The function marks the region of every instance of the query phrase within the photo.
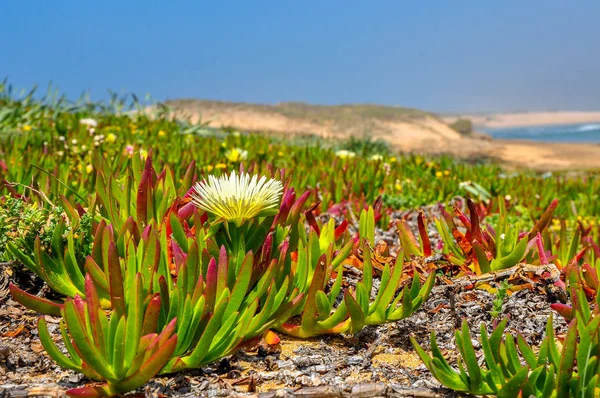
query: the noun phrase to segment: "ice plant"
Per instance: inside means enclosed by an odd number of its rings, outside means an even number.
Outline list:
[[[413,335],[411,341],[420,358],[436,379],[451,390],[478,395],[505,397],[597,397],[600,390],[600,383],[598,359],[600,347],[598,343],[598,328],[600,324],[600,317],[584,319],[579,313],[570,323],[567,333],[560,345],[556,343],[552,322],[552,316],[549,317],[546,328],[546,335],[537,352],[528,344],[523,336],[519,334],[516,339],[509,333],[505,333],[507,318],[499,323],[489,337],[485,325],[481,323],[479,343],[483,350],[483,364],[476,354],[467,322],[463,320],[461,329],[455,332],[455,339],[460,355],[458,359],[458,371],[452,368],[437,345],[435,331],[431,331],[431,356],[419,345]]]
[[[150,294],[143,288],[143,275],[137,272],[129,287],[122,285],[120,280],[114,283],[120,287],[112,292],[121,295],[112,299],[113,306],[109,316],[100,306],[98,294],[91,277],[87,275],[85,281],[86,299],[78,295],[66,300],[61,312],[60,329],[68,356],[64,354],[55,344],[49,331],[44,317],[39,317],[38,328],[41,343],[51,358],[64,368],[75,370],[84,374],[90,378],[104,383],[77,388],[66,391],[68,396],[109,397],[139,388],[158,373],[167,363],[177,346],[178,338],[175,333],[176,317],[166,326],[157,332],[157,325],[162,300],[159,294]]]
[[[355,242],[351,240],[338,250],[334,250],[336,235],[335,223],[332,218],[322,228],[318,234],[314,226],[306,237],[299,239],[297,257],[292,263],[293,282],[300,292],[305,293],[301,309],[300,322],[287,322],[276,328],[282,332],[295,337],[306,338],[322,334],[356,333],[367,325],[376,325],[400,320],[409,316],[419,308],[429,295],[434,283],[435,274],[431,272],[425,283],[421,286],[419,274],[414,272],[411,283],[403,271],[403,254],[399,252],[394,265],[387,263],[383,268],[380,282],[374,290],[373,277],[373,262],[369,248],[374,235],[374,211],[372,207],[361,212],[360,221],[361,251],[365,254],[362,263],[362,279],[352,288],[342,290],[344,275],[344,263],[355,248]]]
[[[267,179],[264,175],[259,179],[257,175],[251,176],[247,173],[236,174],[234,170],[229,176],[216,177],[211,175],[208,179],[196,184],[191,197],[192,201],[197,207],[226,221],[241,221],[257,217],[276,214],[277,207],[283,188],[281,181],[273,179]]]

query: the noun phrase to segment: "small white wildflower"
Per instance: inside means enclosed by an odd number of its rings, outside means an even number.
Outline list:
[[[89,118],[79,119],[79,123],[86,126],[94,128],[97,127],[97,122],[95,119]]]
[[[335,155],[341,159],[354,158],[356,154],[352,151],[342,149],[335,152]]]
[[[391,165],[388,163],[384,163],[383,166],[384,172],[385,170],[386,175],[389,175],[391,172]]]
[[[511,195],[506,194],[508,195],[505,196],[505,200],[507,201],[511,201],[512,199]]]
[[[58,137],[59,141],[65,141],[65,137],[64,136],[60,136]]]
[[[506,236],[504,233],[500,235],[500,239],[503,240],[505,240]]]
[[[383,160],[383,156],[379,154],[375,154],[370,157],[370,160],[375,161],[379,161]]]
[[[195,184],[191,199],[195,206],[228,221],[233,220],[243,220],[252,218],[272,212],[277,205],[283,189],[281,181],[273,179],[267,179],[264,175],[259,179],[257,175],[251,177],[248,173],[237,174],[233,172],[228,176],[222,176],[218,178],[212,175],[208,176],[208,181],[203,181]]]

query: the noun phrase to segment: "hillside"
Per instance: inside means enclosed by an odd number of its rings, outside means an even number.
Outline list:
[[[461,140],[461,135],[436,116],[430,113],[415,109],[367,104],[339,105],[332,106],[314,105],[296,102],[288,102],[275,105],[269,105],[186,99],[167,101],[167,105],[177,110],[180,116],[189,117],[193,122],[203,121],[214,127],[232,127],[248,131],[257,131],[288,134],[312,134],[327,138],[342,139],[351,136],[361,137],[366,136],[383,139],[401,150],[411,150],[415,147],[426,146],[438,146],[447,141]]]
[[[397,151],[430,154],[447,154],[467,160],[492,159],[510,167],[535,169],[541,171],[571,169],[600,169],[600,145],[549,143],[522,141],[493,140],[478,136],[464,136],[448,126],[456,117],[440,117],[434,114],[416,109],[366,104],[358,104],[327,106],[293,102],[270,105],[187,99],[166,101],[166,104],[175,110],[176,116],[207,124],[213,127],[231,127],[245,131],[283,134],[287,136],[311,134],[331,139],[346,139],[351,136],[362,137],[369,136],[375,139],[383,139]]]

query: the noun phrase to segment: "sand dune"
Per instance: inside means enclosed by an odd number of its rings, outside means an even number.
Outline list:
[[[447,125],[457,117],[441,117],[415,109],[365,105],[320,106],[297,103],[288,103],[276,105],[264,105],[207,101],[183,100],[168,102],[176,111],[176,116],[190,118],[193,122],[203,121],[214,127],[234,127],[241,130],[290,135],[312,134],[335,140],[346,139],[351,136],[361,137],[367,135],[387,141],[393,149],[403,152],[413,152],[427,154],[446,154],[469,160],[485,158],[497,161],[509,167],[526,168],[542,171],[572,169],[600,169],[600,145],[552,143],[484,139],[462,135]],[[600,112],[537,112],[470,116],[478,126],[499,127],[564,123],[587,123],[600,122]]]

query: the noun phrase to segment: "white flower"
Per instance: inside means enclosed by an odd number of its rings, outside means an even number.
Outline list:
[[[348,150],[343,150],[343,149],[335,152],[335,155],[340,158],[344,159],[351,158],[355,157],[356,153]]]
[[[379,154],[375,154],[370,157],[370,160],[375,161],[379,161],[383,160],[383,156]]]
[[[504,233],[500,235],[500,239],[503,240],[505,240],[506,236]]]
[[[222,176],[218,178],[212,175],[208,176],[208,183],[206,180],[195,184],[191,199],[195,206],[226,220],[241,220],[248,219],[268,213],[276,207],[279,201],[283,188],[281,181],[273,179],[267,179],[264,175],[259,179],[257,175],[251,177],[248,173],[237,174],[233,171],[229,176]]]
[[[97,127],[97,121],[94,119],[89,118],[79,119],[79,123],[86,126],[94,128]]]

